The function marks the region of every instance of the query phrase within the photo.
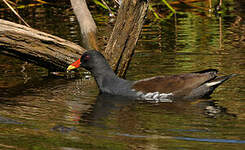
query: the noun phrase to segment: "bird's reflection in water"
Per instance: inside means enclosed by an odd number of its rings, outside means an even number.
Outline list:
[[[106,94],[100,94],[97,98],[95,104],[87,112],[82,114],[80,118],[81,118],[80,123],[85,123],[90,126],[95,126],[104,128],[108,128],[106,121],[116,119],[117,123],[121,128],[127,125],[127,129],[133,129],[137,126],[142,126],[138,124],[143,120],[140,117],[142,113],[146,112],[150,115],[156,113],[159,115],[173,115],[173,117],[185,115],[193,116],[201,114],[204,117],[213,118],[224,117],[233,118],[237,116],[227,112],[227,108],[217,105],[216,101],[211,99],[191,100],[177,100],[173,102],[165,103],[155,103],[151,101],[143,101],[131,99],[127,97],[118,96],[114,96]]]
[[[229,113],[227,108],[223,107],[218,105],[218,101],[214,100],[204,100],[196,104],[197,107],[201,110],[202,110],[203,114],[207,117],[211,118],[215,118],[225,116],[234,118],[235,116],[236,118],[236,114],[230,113]]]
[[[93,125],[101,127],[105,127],[105,126],[102,122],[109,118],[113,113],[117,113],[122,114],[124,113],[128,115],[130,115],[126,113],[130,113],[130,109],[135,107],[136,101],[136,100],[121,96],[115,96],[107,94],[99,94],[97,97],[95,104],[90,109],[90,110],[85,113],[82,114],[80,122],[83,123],[88,123],[88,125]],[[123,116],[118,116],[121,117]]]

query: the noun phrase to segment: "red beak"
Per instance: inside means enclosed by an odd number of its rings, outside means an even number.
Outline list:
[[[80,63],[80,59],[79,59],[73,63],[72,64],[68,66],[67,71],[69,71],[77,68],[80,67],[81,61]]]

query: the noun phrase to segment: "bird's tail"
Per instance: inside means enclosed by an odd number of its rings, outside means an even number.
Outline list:
[[[237,74],[233,74],[229,75],[223,76],[216,77],[216,78],[205,83],[206,86],[216,88],[217,87],[224,82],[232,77],[236,75]]]
[[[205,85],[201,87],[206,87],[208,90],[203,97],[209,98],[210,96],[217,87],[227,80],[236,75],[237,74],[233,74],[229,75],[223,76],[216,77],[216,78],[209,81],[203,84]]]

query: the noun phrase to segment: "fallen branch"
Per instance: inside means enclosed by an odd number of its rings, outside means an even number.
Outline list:
[[[46,68],[52,71],[65,71],[66,67],[75,60],[79,58],[80,56],[85,50],[81,47],[71,42],[55,36],[33,29],[25,26],[4,20],[0,19],[0,53],[18,58],[38,65]]]
[[[78,59],[85,50],[81,47],[73,43],[55,36],[21,25],[0,19],[0,53],[16,57],[23,60],[33,63],[46,68],[52,71],[65,71],[66,67],[76,59]],[[105,51],[106,58],[109,59],[112,66],[120,76],[124,76],[128,67],[141,31],[148,7],[149,3],[147,0],[124,0],[121,5],[118,14],[116,23]],[[77,13],[78,19],[85,18],[83,17],[79,17],[79,13]],[[87,28],[82,28],[81,31],[87,30]],[[84,5],[85,0],[80,0]]]

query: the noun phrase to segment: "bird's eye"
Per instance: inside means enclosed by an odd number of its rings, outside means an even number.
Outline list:
[[[87,60],[91,57],[89,55],[85,55],[84,59]]]
[[[83,62],[87,62],[90,58],[90,55],[86,54],[82,56],[82,60]]]

